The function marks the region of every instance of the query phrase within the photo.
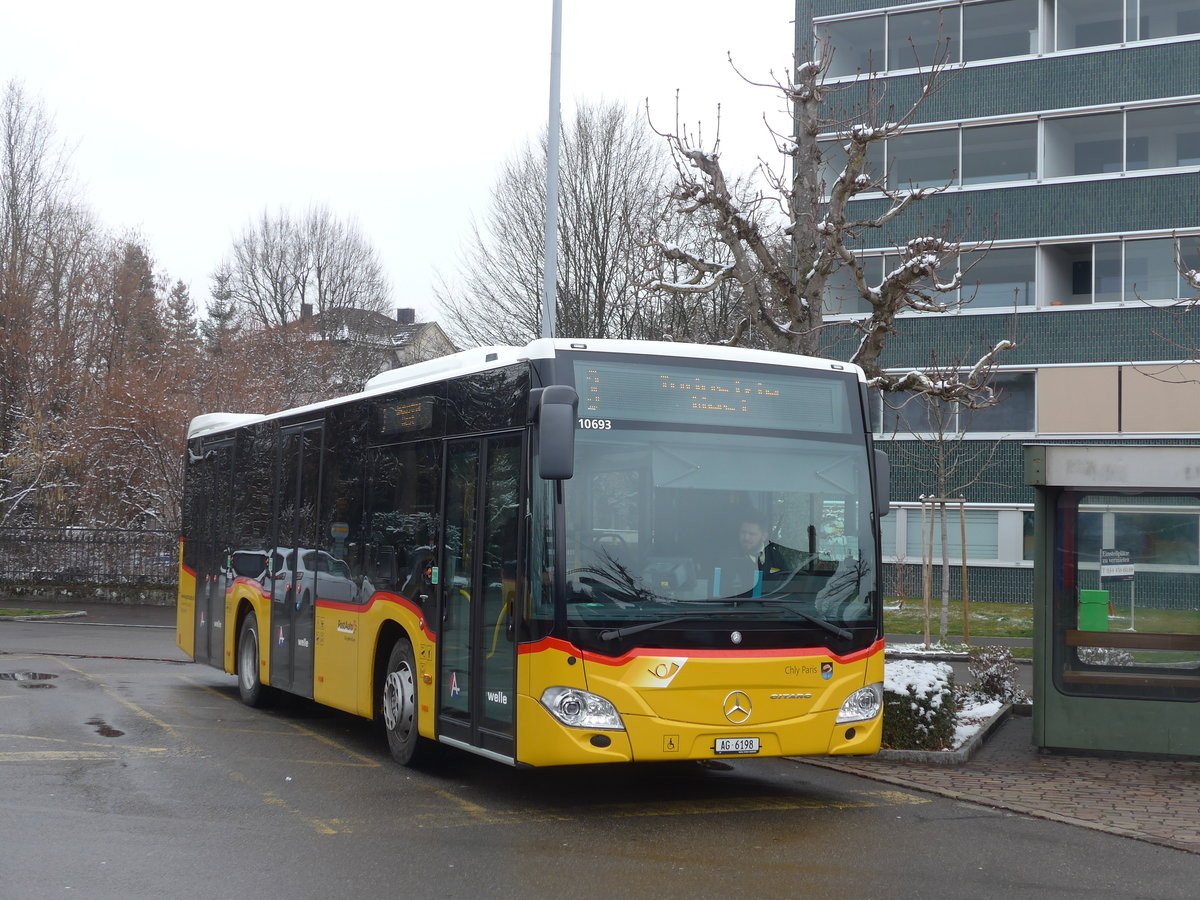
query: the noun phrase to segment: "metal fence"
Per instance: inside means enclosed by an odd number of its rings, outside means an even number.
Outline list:
[[[0,584],[30,586],[174,587],[178,576],[178,534],[172,531],[141,531],[89,528],[40,528],[0,527]]]

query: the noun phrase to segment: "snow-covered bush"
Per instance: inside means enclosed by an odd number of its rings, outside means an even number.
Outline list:
[[[968,670],[974,681],[970,691],[982,699],[998,700],[1007,703],[1027,703],[1028,698],[1018,681],[1019,673],[1018,667],[1009,648],[1000,646],[987,646],[973,650],[968,661]]]
[[[946,663],[908,660],[893,660],[886,663],[884,685],[883,746],[892,749],[933,750],[948,749],[954,745],[957,719],[957,710],[952,669]]]
[[[1077,650],[1079,660],[1084,663],[1095,666],[1126,667],[1135,665],[1136,661],[1132,654],[1126,650],[1118,648],[1092,647],[1082,647]]]

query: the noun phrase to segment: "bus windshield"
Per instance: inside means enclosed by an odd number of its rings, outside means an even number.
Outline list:
[[[575,367],[581,402],[574,477],[564,484],[567,581],[566,622],[586,644],[600,650],[636,634],[638,644],[652,644],[659,628],[678,644],[681,630],[694,637],[706,629],[738,628],[761,645],[814,644],[855,637],[850,628],[875,624],[875,566],[868,451],[857,413],[857,383],[850,377],[774,368],[752,384],[718,370],[665,380],[663,366],[621,363],[622,395],[635,403],[606,404],[612,371],[592,363]],[[638,368],[647,371],[654,393],[637,389]],[[755,394],[739,406],[733,382]],[[724,395],[715,409],[711,398]]]

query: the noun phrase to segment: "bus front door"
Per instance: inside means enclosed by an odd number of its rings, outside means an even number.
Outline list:
[[[323,428],[318,423],[281,431],[276,470],[277,538],[271,561],[272,598],[269,636],[271,685],[311,699],[313,695],[314,665],[317,533],[321,456]]]
[[[514,595],[517,560],[522,445],[519,434],[451,441],[447,444],[444,553],[440,583],[441,610],[438,670],[439,735],[506,759],[514,759],[515,687]]]

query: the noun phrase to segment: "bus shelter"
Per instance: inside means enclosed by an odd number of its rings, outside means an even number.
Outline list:
[[[1034,545],[1034,744],[1043,748],[1200,756],[1200,448],[1193,446],[1031,445],[1025,447],[1025,474],[1036,495],[1032,540]]]

